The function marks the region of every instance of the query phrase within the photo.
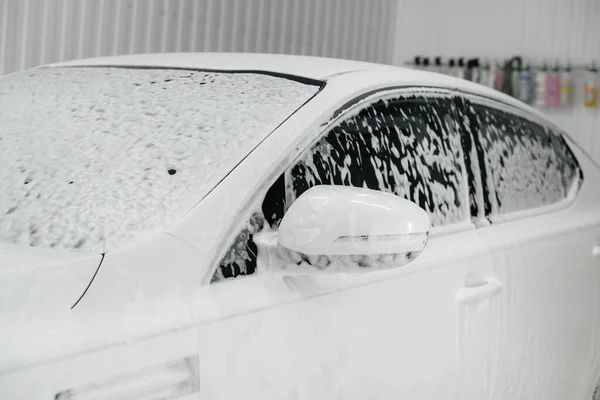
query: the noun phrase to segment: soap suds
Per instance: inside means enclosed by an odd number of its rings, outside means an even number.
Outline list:
[[[259,250],[252,236],[261,231],[257,226],[272,230],[279,225],[286,211],[297,198],[310,188],[320,184],[360,187],[392,193],[415,202],[429,213],[433,227],[461,222],[467,218],[467,177],[465,171],[460,134],[448,99],[412,96],[378,101],[348,116],[325,134],[292,165],[286,174],[278,179],[266,194],[260,212],[256,212],[221,260],[212,281],[252,274],[256,271]],[[313,258],[297,254],[289,259],[289,268],[295,269],[311,265],[329,270],[354,267],[358,270],[386,268],[407,264],[417,253],[408,256],[403,254],[367,257],[357,256],[330,258]]]
[[[488,192],[491,193],[492,214],[502,214],[550,205],[561,201],[566,198],[571,189],[577,182],[580,177],[580,171],[576,160],[562,137],[537,124],[522,118],[516,117],[502,111],[476,105],[473,110],[478,114],[479,135],[485,154]]]
[[[263,74],[205,72],[158,69],[94,68],[46,68],[0,78],[0,241],[30,246],[101,253],[134,244],[152,237],[158,231],[164,231],[199,201],[267,135],[318,91],[319,87]]]

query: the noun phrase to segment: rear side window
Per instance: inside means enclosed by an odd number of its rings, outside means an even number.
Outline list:
[[[492,215],[503,214],[552,205],[566,199],[571,190],[579,183],[581,173],[578,163],[562,136],[531,120],[494,108],[476,104],[471,107],[476,117],[478,128],[478,135],[484,154],[486,188],[490,199]]]

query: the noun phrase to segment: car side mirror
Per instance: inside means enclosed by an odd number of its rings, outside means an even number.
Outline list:
[[[430,227],[430,219],[426,212],[414,203],[392,194],[366,189],[350,187],[320,185],[309,189],[294,202],[285,215],[276,234],[278,261],[272,258],[268,261],[269,269],[298,270],[305,272],[325,271],[330,272],[365,272],[375,269],[387,269],[405,265],[416,258],[426,245]]]

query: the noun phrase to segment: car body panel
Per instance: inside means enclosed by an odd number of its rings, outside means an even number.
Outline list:
[[[191,356],[197,359],[199,350],[197,328],[169,330],[163,334],[134,340],[120,340],[112,345],[92,351],[82,351],[30,365],[26,368],[17,368],[0,373],[0,394],[3,399],[20,399],[35,400],[60,399],[57,394],[93,384],[100,384],[120,376],[127,378],[154,366],[184,359]],[[132,387],[140,382],[131,381]]]
[[[482,358],[467,365],[464,357],[478,340],[463,328],[470,326],[485,326],[487,313],[477,304],[458,304],[454,297],[456,290],[464,285],[464,277],[470,273],[485,276],[492,270],[492,262],[484,243],[479,239],[475,230],[471,228],[463,232],[431,239],[422,254],[408,266],[374,274],[351,276],[345,274],[326,276],[271,277],[258,275],[206,287],[211,299],[222,306],[222,320],[200,326],[200,373],[205,384],[201,386],[201,398],[238,398],[243,397],[284,398],[290,395],[303,399],[330,397],[349,398],[385,398],[403,395],[415,398],[435,398],[459,396],[463,380],[473,381],[473,374],[483,369]]]
[[[143,246],[105,256],[100,269],[94,277],[101,257],[97,256],[64,264],[46,266],[37,270],[35,278],[43,290],[35,290],[37,286],[29,286],[34,280],[25,275],[15,288],[7,292],[7,305],[24,297],[16,292],[29,294],[31,301],[16,312],[3,312],[1,316],[2,325],[5,329],[0,330],[0,339],[12,345],[2,349],[0,360],[0,375],[9,371],[110,346],[126,341],[154,335],[184,326],[192,325],[195,320],[192,311],[194,290],[199,287],[200,275],[195,263],[197,250],[173,236],[165,234]],[[89,288],[75,307],[71,308],[85,291],[89,283]],[[75,281],[77,290],[69,291],[71,284]],[[174,263],[172,254],[177,254],[179,258]]]
[[[570,144],[583,170],[584,183],[568,207],[498,225],[476,227],[470,222],[432,231],[430,241],[416,261],[399,269],[358,276],[341,274],[292,277],[273,274],[260,274],[210,285],[220,255],[238,231],[244,215],[260,205],[260,196],[293,160],[357,100],[380,90],[426,90],[481,95],[543,119],[542,115],[510,97],[484,87],[441,75],[345,61],[269,55],[179,55],[128,56],[68,62],[60,66],[103,65],[141,67],[146,66],[230,70],[262,70],[328,81],[322,91],[275,130],[180,221],[153,240],[133,248],[107,254],[96,277],[91,263],[81,270],[74,293],[90,287],[75,308],[60,307],[52,310],[38,327],[45,335],[10,336],[12,349],[0,353],[0,397],[40,399],[154,365],[191,356],[199,357],[199,392],[191,398],[285,397],[312,398],[339,396],[345,398],[388,397],[480,399],[491,393],[522,400],[543,393],[546,398],[565,398],[564,387],[583,400],[600,374],[598,334],[600,261],[591,252],[600,242],[600,169],[579,149]],[[464,289],[483,282],[498,282],[490,298],[464,303]],[[531,388],[514,372],[523,367],[530,376],[539,371],[549,389]],[[565,244],[578,254],[575,258],[549,252]],[[560,355],[566,357],[577,369],[567,372],[564,365],[554,365]],[[564,274],[544,276],[542,260]],[[560,317],[574,324],[569,330],[560,330]],[[537,359],[530,361],[526,345],[532,343]],[[542,301],[551,302],[559,315],[551,315]],[[534,321],[550,332],[546,338],[535,328]],[[546,231],[551,227],[568,236],[552,236]],[[44,266],[51,277],[60,272],[52,266]],[[579,310],[569,313],[570,298]],[[543,284],[540,297],[535,293],[538,284]],[[561,350],[554,355],[549,343]],[[515,271],[516,263],[528,270]]]

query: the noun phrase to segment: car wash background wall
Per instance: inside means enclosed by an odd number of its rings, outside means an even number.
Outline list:
[[[552,69],[558,64],[562,70],[570,64],[572,68],[571,75],[574,92],[573,104],[569,107],[554,107],[536,106],[567,131],[596,161],[600,161],[600,105],[585,107],[584,91],[588,74],[586,69],[595,63],[596,67],[600,67],[600,0],[399,0],[397,7],[397,27],[395,41],[394,63],[399,65],[413,61],[416,55],[429,56],[431,65],[438,56],[446,63],[452,57],[457,63],[459,57],[469,58],[476,57],[493,61],[499,61],[519,54],[530,66],[541,66],[545,63]],[[596,87],[600,84],[596,73]]]
[[[151,52],[226,51],[305,54],[329,56],[391,63],[397,4],[395,0],[124,0],[0,0],[0,74],[7,73],[45,63],[88,57]]]
[[[226,51],[284,53],[337,57],[404,65],[418,55],[443,58],[476,57],[499,61],[518,54],[531,65],[553,64],[580,66],[600,65],[600,0],[260,0],[0,0],[0,75],[43,64],[77,58],[148,52],[205,51]],[[600,162],[600,107],[583,107],[584,76],[581,69],[573,68],[573,107],[542,108],[544,112],[571,134],[584,149]]]

